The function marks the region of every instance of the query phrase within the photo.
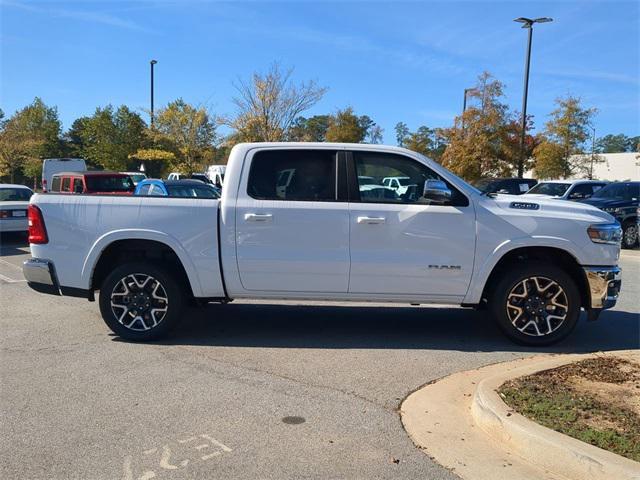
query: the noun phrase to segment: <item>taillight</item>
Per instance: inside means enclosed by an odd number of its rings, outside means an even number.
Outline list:
[[[36,205],[28,205],[28,239],[30,244],[44,244],[48,243],[48,238],[41,210]]]
[[[0,219],[4,219],[9,218],[11,212],[8,210],[0,210]]]

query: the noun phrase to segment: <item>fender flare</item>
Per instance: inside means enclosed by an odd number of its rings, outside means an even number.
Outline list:
[[[551,248],[564,251],[573,257],[578,265],[580,265],[579,256],[580,250],[574,243],[569,240],[563,238],[550,236],[532,236],[506,240],[500,244],[485,258],[483,262],[478,264],[474,270],[470,283],[470,287],[464,299],[463,303],[468,304],[477,304],[480,302],[486,283],[494,269],[501,259],[510,252],[522,248],[534,248],[538,247],[547,248]]]
[[[194,296],[202,296],[202,288],[194,265],[189,256],[180,243],[175,237],[159,231],[144,229],[123,229],[106,233],[98,238],[91,247],[84,261],[81,274],[81,280],[87,289],[91,288],[91,281],[96,266],[103,253],[108,246],[117,241],[126,240],[148,240],[157,242],[165,245],[174,251],[181,263],[187,275]]]

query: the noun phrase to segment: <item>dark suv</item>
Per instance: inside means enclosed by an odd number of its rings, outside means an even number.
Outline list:
[[[622,248],[632,248],[637,245],[639,240],[638,227],[638,214],[640,194],[640,182],[616,182],[610,184],[594,193],[591,197],[580,201],[597,207],[609,213],[617,219],[623,227]]]
[[[526,193],[531,188],[537,184],[537,180],[520,178],[483,178],[474,183],[474,186],[486,194],[493,193],[499,193],[515,195],[520,195]]]

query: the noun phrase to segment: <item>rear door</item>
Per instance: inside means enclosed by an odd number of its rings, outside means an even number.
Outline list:
[[[236,202],[236,249],[239,274],[243,288],[250,291],[326,293],[347,293],[349,278],[349,216],[348,203],[339,196],[338,173],[339,157],[344,156],[336,150],[322,149],[267,149],[248,153]]]
[[[349,292],[357,294],[398,294],[446,297],[465,295],[471,278],[475,247],[475,211],[468,198],[445,180],[453,193],[452,200],[445,204],[433,204],[422,197],[424,182],[429,179],[444,180],[425,164],[406,156],[393,153],[357,151],[349,155],[348,170],[350,174],[350,241],[351,265]],[[357,184],[358,177],[373,177],[382,183],[383,177],[409,177],[405,193],[393,196],[370,196],[366,191],[372,187]]]

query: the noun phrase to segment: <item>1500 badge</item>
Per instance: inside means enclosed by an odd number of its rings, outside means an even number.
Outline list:
[[[429,270],[430,269],[443,270],[461,270],[461,266],[459,265],[428,265]]]

